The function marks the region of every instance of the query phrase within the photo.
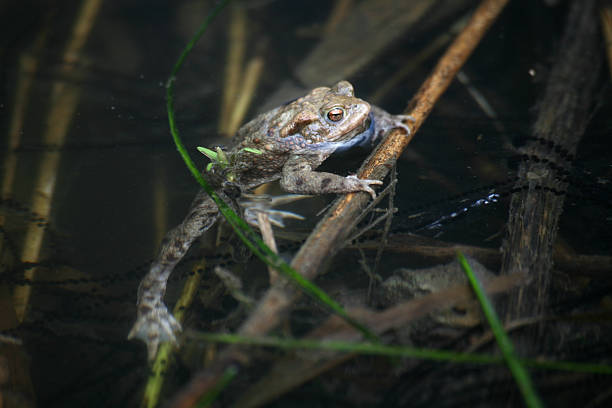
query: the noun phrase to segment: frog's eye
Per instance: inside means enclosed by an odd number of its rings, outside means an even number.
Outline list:
[[[344,118],[344,114],[345,112],[343,108],[339,107],[334,107],[327,112],[327,119],[333,122],[337,122],[343,119]]]

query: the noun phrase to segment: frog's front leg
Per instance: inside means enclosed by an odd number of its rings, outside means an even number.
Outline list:
[[[154,358],[160,343],[166,341],[176,342],[176,334],[180,332],[181,326],[169,312],[163,301],[168,278],[176,265],[188,251],[193,242],[197,238],[213,225],[219,216],[219,211],[214,201],[207,196],[202,190],[196,197],[189,212],[181,224],[167,233],[162,242],[159,254],[152,264],[148,273],[141,282],[138,290],[137,319],[129,334],[127,339],[136,338],[140,339],[146,343],[150,360]]]
[[[353,175],[346,177],[331,173],[313,171],[313,162],[317,164],[316,160],[310,161],[305,156],[295,155],[288,159],[283,168],[280,182],[281,186],[285,191],[293,193],[308,194],[345,193],[363,191],[369,193],[374,199],[377,195],[370,185],[379,185],[383,182],[376,180],[360,179]]]

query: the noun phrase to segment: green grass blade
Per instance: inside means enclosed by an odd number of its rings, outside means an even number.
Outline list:
[[[463,353],[443,350],[423,349],[401,346],[391,346],[378,343],[337,341],[324,341],[297,339],[285,339],[274,337],[250,337],[233,334],[219,333],[191,332],[189,336],[200,341],[216,342],[257,346],[273,347],[290,350],[301,349],[319,350],[345,352],[353,352],[362,354],[379,355],[390,357],[416,358],[439,361],[445,361],[480,364],[503,364],[504,360],[500,357],[473,353]]]
[[[460,263],[465,272],[479,302],[503,355],[505,361],[511,372],[528,407],[544,407],[535,390],[532,384],[531,379],[529,374],[515,354],[514,347],[511,341],[507,335],[494,309],[492,304],[486,295],[480,283],[474,274],[469,264],[463,254],[458,251],[457,256]]]
[[[389,357],[415,358],[428,360],[475,364],[505,364],[505,359],[501,357],[475,353],[462,353],[443,350],[423,349],[401,346],[384,345],[379,343],[359,343],[344,341],[324,341],[297,339],[286,339],[268,336],[264,337],[250,337],[232,334],[199,332],[190,332],[187,336],[201,341],[258,346],[273,347],[290,350],[304,349],[360,353],[358,354],[378,355]],[[597,374],[612,375],[612,366],[572,362],[561,362],[521,359],[522,364],[539,369],[578,372]]]

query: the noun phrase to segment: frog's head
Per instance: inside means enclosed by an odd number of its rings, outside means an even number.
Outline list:
[[[326,144],[333,143],[339,146],[351,140],[368,129],[370,124],[369,114],[371,106],[366,102],[354,96],[353,86],[347,81],[340,81],[330,88],[326,87],[315,88],[310,93],[288,105],[294,113],[290,120],[281,129],[280,136],[285,137],[300,134],[307,144],[315,146],[320,143]]]

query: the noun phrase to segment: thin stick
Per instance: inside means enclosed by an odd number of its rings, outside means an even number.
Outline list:
[[[250,60],[245,70],[244,77],[242,78],[240,92],[236,97],[228,122],[226,130],[228,135],[233,135],[238,129],[244,119],[253,98],[263,71],[264,61],[263,57],[256,57]]]
[[[233,7],[230,18],[229,31],[228,50],[225,72],[223,92],[219,124],[219,133],[230,136],[233,134],[228,130],[231,115],[234,108],[234,105],[239,93],[244,58],[246,50],[246,10],[242,7]]]
[[[3,169],[2,195],[3,199],[12,195],[17,163],[17,157],[14,151],[19,146],[24,125],[29,93],[34,77],[38,67],[38,60],[30,52],[26,51],[21,56],[19,60],[20,67],[19,74],[15,91],[15,99],[12,104],[13,108],[9,132],[9,136]],[[43,33],[37,41],[37,43],[43,44],[46,33]]]
[[[268,215],[262,212],[257,212],[258,224],[261,232],[263,241],[274,253],[278,254],[276,243]],[[272,285],[277,281],[278,277],[278,273],[275,269],[268,265],[269,277],[270,285]]]
[[[373,272],[374,276],[378,271],[378,267],[382,258],[382,255],[388,242],[388,238],[392,223],[394,210],[394,200],[396,192],[397,171],[397,167],[398,166],[394,165],[391,174],[391,180],[390,182],[393,186],[389,192],[388,203],[387,216],[383,230],[380,245],[377,249],[377,251],[373,268]],[[368,300],[369,298],[370,291],[368,291]]]
[[[37,55],[43,49],[47,36],[47,32],[44,28],[38,36],[32,49],[23,52],[19,60],[19,70],[17,82],[15,89],[15,97],[12,103],[13,108],[9,127],[7,148],[3,158],[3,168],[1,198],[5,199],[13,196],[14,181],[16,176],[16,171],[18,163],[18,156],[15,152],[21,141],[21,136],[23,131],[30,91],[38,65],[38,60]],[[0,238],[0,259],[4,256],[5,240]],[[0,226],[5,225],[5,216],[0,213]],[[0,237],[5,233],[3,229],[0,233]]]

